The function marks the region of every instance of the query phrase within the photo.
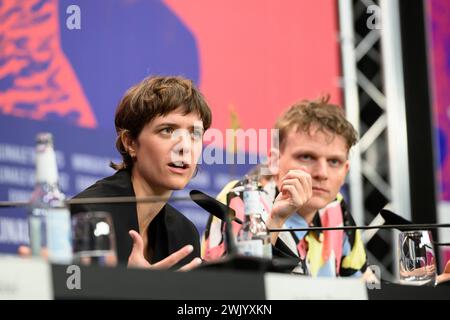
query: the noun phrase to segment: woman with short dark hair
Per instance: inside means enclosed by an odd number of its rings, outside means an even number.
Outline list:
[[[76,196],[76,198],[129,196],[142,197],[156,196],[168,199],[174,190],[183,189],[195,173],[198,161],[201,154],[203,132],[211,126],[211,112],[207,103],[192,81],[181,77],[148,77],[128,90],[117,107],[115,118],[115,124],[117,135],[116,146],[122,157],[122,163],[110,165],[118,171],[113,175],[97,182]],[[163,268],[179,267],[186,271],[201,263],[199,233],[193,223],[166,202],[153,203],[134,203],[77,205],[72,207],[72,213],[91,211],[106,211],[111,213],[114,223],[118,256],[118,261],[134,267]]]

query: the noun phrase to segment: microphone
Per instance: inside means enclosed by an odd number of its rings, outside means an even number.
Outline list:
[[[398,227],[397,229],[401,231],[403,231],[412,230],[406,226],[414,225],[411,221],[407,220],[399,215],[398,215],[387,209],[383,208],[379,213],[385,221],[387,225],[399,225],[403,226],[404,225],[406,227]]]
[[[450,228],[450,224],[444,224],[446,223],[438,224],[434,223],[420,224],[415,224],[394,213],[388,209],[383,208],[374,220],[377,223],[366,226],[352,226],[330,227],[315,227],[293,228],[284,228],[270,229],[269,232],[278,232],[301,231],[318,231],[341,230],[355,230],[392,229],[396,229],[402,231],[427,230],[442,228]],[[439,245],[450,245],[446,243],[444,243],[433,243]]]
[[[383,217],[384,221],[380,223],[386,222],[387,224],[376,225],[360,226],[352,226],[330,227],[314,227],[292,228],[284,228],[270,229],[269,232],[277,232],[300,231],[317,231],[340,230],[355,230],[390,229],[396,229],[402,231],[425,230],[429,230],[441,228],[450,228],[450,224],[448,223],[437,224],[435,223],[415,224],[390,211],[386,209],[382,209],[379,214]]]
[[[242,224],[241,220],[235,217],[235,211],[214,198],[198,190],[190,190],[190,196],[193,201],[202,208],[209,213],[215,216],[221,220],[225,222],[225,233],[226,247],[229,255],[235,255],[237,252],[236,243],[235,245],[231,224],[232,219],[238,223]]]
[[[236,246],[234,237],[231,226],[231,221],[235,221],[240,224],[243,222],[235,216],[236,212],[216,199],[198,190],[191,190],[190,195],[191,199],[198,205],[211,214],[225,222],[225,242],[228,255],[219,261],[203,263],[199,268],[208,269],[223,269],[257,271],[290,273],[297,265],[297,261],[290,259],[273,258],[273,259],[243,256],[239,254]]]
[[[414,225],[411,221],[407,220],[391,211],[386,209],[382,209],[379,214],[381,215],[387,224],[394,225],[392,224],[399,225],[405,225],[405,227],[398,227],[397,229],[401,231],[415,230],[416,229],[411,229],[411,226],[415,226]],[[433,245],[438,246],[450,246],[450,243],[442,243],[433,241]],[[437,224],[436,226],[438,227],[441,225]]]
[[[391,207],[390,203],[380,210],[380,211],[375,217],[369,225],[369,226],[384,225],[382,224],[393,225],[397,225],[400,227],[394,228],[401,231],[412,230],[402,226],[410,225],[413,223],[387,209]],[[378,229],[372,229],[366,230],[362,233],[363,242],[366,244],[373,238],[378,231]]]
[[[214,198],[198,190],[190,190],[190,196],[192,200],[206,211],[211,214],[223,221],[228,222],[227,218],[232,221],[242,224],[243,223],[240,219],[236,217],[236,213],[233,209]]]

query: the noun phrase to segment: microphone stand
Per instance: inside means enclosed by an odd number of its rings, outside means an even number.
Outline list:
[[[80,198],[76,198],[68,199],[63,202],[68,206],[72,205],[93,204],[110,204],[119,203],[117,204],[126,203],[148,203],[165,202],[172,201],[170,202],[183,201],[190,201],[192,197],[163,197],[157,196],[139,197],[139,198],[132,196],[115,196],[111,197],[98,197]],[[0,201],[0,208],[6,208],[27,207],[30,205],[30,201]]]
[[[330,227],[315,227],[295,228],[289,229],[291,228],[281,228],[269,229],[269,232],[279,232],[302,231],[319,231],[342,230],[355,230],[362,229],[360,230],[377,229],[396,229],[402,231],[425,230],[441,228],[450,228],[450,224],[410,224],[406,225],[402,224],[393,224],[391,225],[384,225],[362,226],[352,226]]]
[[[202,263],[197,269],[218,269],[261,272],[289,272],[297,266],[298,262],[288,259],[272,259],[244,256],[239,254],[232,229],[232,220],[242,225],[242,221],[237,218],[233,209],[208,195],[198,190],[192,190],[190,194],[194,202],[207,212],[215,216],[225,223],[224,238],[224,242],[227,254],[219,259],[212,261]]]

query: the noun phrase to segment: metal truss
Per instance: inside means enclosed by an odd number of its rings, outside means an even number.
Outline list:
[[[399,18],[398,0],[339,0],[339,18],[343,79],[342,83],[344,92],[346,115],[360,134],[360,141],[350,153],[350,170],[348,178],[352,214],[358,224],[369,224],[388,202],[394,211],[410,220],[410,202],[406,126]],[[365,244],[368,252],[369,263],[378,265],[381,269],[383,279],[392,280],[397,271],[395,243],[397,233],[385,230],[379,230],[372,239]]]

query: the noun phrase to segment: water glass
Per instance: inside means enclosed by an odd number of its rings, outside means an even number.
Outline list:
[[[432,236],[430,232],[425,230],[419,230],[417,231],[404,231],[399,233],[399,271],[400,281],[402,284],[415,285],[420,285],[427,284],[434,285],[436,280],[436,264],[435,253],[432,240]]]
[[[97,212],[90,212],[78,213],[72,217],[72,230],[73,252],[74,263],[82,265],[93,265],[109,267],[117,265],[117,259],[114,228],[111,216],[108,212],[95,211]]]

